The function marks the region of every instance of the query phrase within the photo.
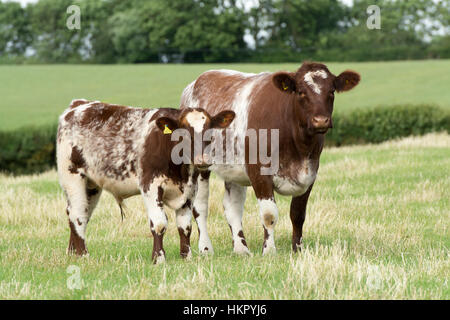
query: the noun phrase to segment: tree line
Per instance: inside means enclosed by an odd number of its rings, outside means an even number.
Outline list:
[[[449,0],[440,1],[426,0],[354,0],[353,7],[336,0],[258,0],[251,6],[244,0],[40,0],[23,7],[17,2],[0,1],[0,63],[133,63],[156,62],[278,62],[300,61],[306,59],[328,61],[371,61],[405,59],[450,58],[450,41],[449,28],[450,6]],[[373,4],[378,5],[381,10],[381,29],[369,29],[366,23],[369,16],[366,9]],[[73,4],[80,8],[80,29],[69,29],[66,22],[70,15],[66,9]]]

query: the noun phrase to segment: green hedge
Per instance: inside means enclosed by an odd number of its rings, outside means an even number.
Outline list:
[[[400,105],[398,106],[389,106],[361,109],[346,113],[333,115],[334,128],[327,134],[326,141],[327,146],[337,146],[354,144],[377,143],[395,138],[423,134],[436,131],[445,131],[450,132],[450,111],[431,105]],[[45,171],[55,166],[55,159],[56,125],[42,127],[32,127],[22,128],[14,131],[0,132],[0,172],[6,172],[14,174],[27,174]]]
[[[55,166],[55,151],[57,125],[50,125],[43,127],[26,127],[11,131],[0,132],[0,172],[6,172],[16,174],[28,174],[45,171]]]
[[[338,146],[345,145],[371,143],[377,143],[391,139],[413,135],[422,135],[430,132],[445,131],[450,132],[450,111],[431,105],[398,105],[396,106],[383,106],[366,109],[361,108],[351,112],[333,115],[333,129],[327,134],[326,141],[327,145],[333,145]]]

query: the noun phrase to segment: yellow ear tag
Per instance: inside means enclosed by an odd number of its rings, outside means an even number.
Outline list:
[[[288,89],[288,85],[287,87],[284,82],[282,82],[282,86],[284,91],[285,91]]]
[[[171,131],[166,123],[165,128],[163,132],[165,134],[171,134],[172,133],[172,129]]]

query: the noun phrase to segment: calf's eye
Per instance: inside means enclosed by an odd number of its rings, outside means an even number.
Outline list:
[[[306,94],[303,92],[298,92],[299,97],[303,99],[304,98],[306,97]]]

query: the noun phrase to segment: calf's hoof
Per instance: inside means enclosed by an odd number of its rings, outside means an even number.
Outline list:
[[[275,255],[276,253],[276,248],[271,246],[269,247],[270,246],[266,246],[264,247],[263,248],[262,254],[263,256],[268,255]]]
[[[190,248],[186,251],[180,252],[180,256],[184,259],[189,260],[191,260],[192,256],[192,252]]]
[[[253,255],[249,249],[245,246],[241,246],[237,247],[234,247],[233,253],[244,256],[253,256]]]
[[[160,264],[165,262],[165,252],[162,250],[158,251],[160,252],[153,252],[152,257],[153,263],[156,264]]]

